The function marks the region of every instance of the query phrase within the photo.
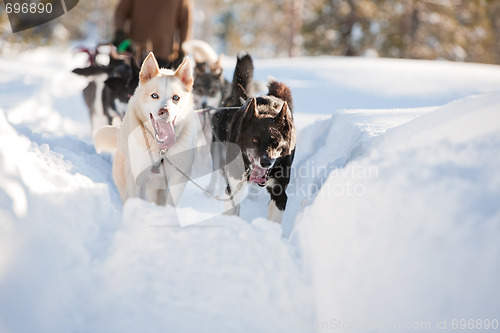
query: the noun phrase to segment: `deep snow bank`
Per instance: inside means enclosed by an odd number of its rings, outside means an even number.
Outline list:
[[[324,330],[338,330],[340,323],[364,331],[380,330],[389,323],[432,322],[432,329],[437,331],[435,320],[448,319],[448,326],[454,318],[476,319],[497,318],[500,306],[498,283],[500,276],[500,180],[500,93],[487,94],[457,101],[393,129],[378,137],[365,157],[352,161],[341,170],[331,173],[311,206],[306,208],[300,219],[298,235],[311,267],[318,315],[315,327]]]
[[[182,228],[170,221],[174,220],[176,212],[172,207],[162,208],[135,199],[125,204],[123,226],[114,239],[108,258],[98,265],[99,281],[102,290],[106,290],[105,297],[99,297],[101,309],[110,315],[101,319],[116,332],[130,331],[223,332],[298,332],[297,322],[313,322],[312,294],[302,269],[296,263],[294,251],[281,237],[281,227],[264,220],[256,220],[251,223],[232,217],[219,217],[214,221]]]

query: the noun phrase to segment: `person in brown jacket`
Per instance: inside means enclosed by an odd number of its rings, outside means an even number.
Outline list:
[[[114,44],[117,45],[129,37],[132,41],[132,48],[139,62],[143,60],[149,51],[153,51],[160,65],[167,66],[167,64],[174,62],[174,66],[179,60],[182,61],[183,56],[181,47],[182,43],[190,38],[192,22],[192,5],[191,0],[120,0],[115,12],[115,35]]]

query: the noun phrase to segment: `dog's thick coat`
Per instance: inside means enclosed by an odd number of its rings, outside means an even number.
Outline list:
[[[290,180],[290,173],[295,151],[295,130],[291,108],[292,104],[292,98],[290,90],[286,85],[276,82],[272,82],[269,87],[269,91],[267,95],[249,99],[239,110],[230,114],[226,114],[230,119],[227,136],[220,139],[237,144],[241,150],[245,166],[247,181],[253,182],[266,187],[271,198],[268,208],[268,219],[280,223],[288,200],[286,190]],[[227,174],[227,180],[228,184],[227,191],[229,195],[235,193],[237,185],[242,175]],[[234,203],[228,212],[235,214],[239,214],[239,206]],[[233,156],[228,156],[225,160],[232,160]],[[239,202],[238,198],[235,202]]]
[[[127,84],[135,74],[138,78],[138,71],[134,72],[134,68],[122,59],[116,58],[110,53],[110,63],[105,66],[96,64],[83,68],[75,68],[72,72],[87,78],[89,82],[87,87],[83,91],[84,100],[89,110],[89,114],[91,122],[92,134],[94,137],[97,130],[101,127],[107,125],[119,125],[126,111],[126,105],[133,90],[127,89]]]
[[[252,57],[247,52],[240,52],[237,58],[237,62],[234,71],[230,94],[222,102],[222,106],[230,108],[222,109],[211,113],[210,121],[211,129],[210,136],[206,135],[207,142],[211,143],[210,149],[212,160],[212,166],[214,171],[221,170],[226,163],[227,146],[221,142],[229,142],[229,134],[228,130],[235,110],[233,108],[241,107],[249,97],[253,96],[253,70],[254,70]],[[220,178],[221,174],[218,172],[214,172],[207,190],[211,193],[216,193],[217,184],[221,183]]]
[[[140,82],[129,102],[127,112],[119,129],[110,126],[102,128],[96,134],[95,142],[97,151],[116,151],[113,164],[113,178],[124,203],[128,198],[139,197],[160,205],[167,204],[175,205],[181,196],[187,181],[183,175],[171,165],[165,162],[161,154],[162,145],[155,139],[169,131],[161,128],[160,123],[169,124],[175,136],[175,141],[166,151],[166,157],[185,173],[189,176],[194,158],[194,150],[197,133],[196,118],[194,114],[192,96],[193,74],[187,57],[176,71],[159,68],[154,56],[151,52],[143,62],[139,76]]]
[[[202,109],[210,107],[217,107],[221,106],[222,102],[227,96],[230,89],[230,85],[223,75],[222,61],[223,55],[218,55],[212,47],[207,43],[201,40],[188,40],[182,46],[184,53],[192,55],[195,61],[194,83],[193,90],[193,97],[196,109]]]

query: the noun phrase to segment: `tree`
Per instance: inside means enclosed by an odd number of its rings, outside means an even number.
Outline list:
[[[376,0],[372,1],[358,0],[313,0],[307,3],[304,31],[305,54],[362,55],[371,50],[376,51],[380,56],[389,57],[427,59],[441,59],[493,63],[500,63],[500,17],[500,3],[494,0]]]
[[[216,45],[222,46],[222,51],[229,54],[237,54],[240,50],[245,50],[262,57],[297,55],[301,53],[302,17],[303,0],[248,0],[243,2],[234,0],[217,0],[209,3],[196,1],[197,25],[204,27],[198,36]]]

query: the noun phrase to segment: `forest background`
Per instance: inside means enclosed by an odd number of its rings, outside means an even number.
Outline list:
[[[212,44],[217,51],[234,56],[239,50],[245,50],[260,58],[330,55],[347,56],[366,56],[420,59],[442,59],[454,61],[500,64],[500,0],[341,0],[214,0],[210,1],[194,0],[194,38],[204,40]],[[15,53],[38,45],[63,45],[81,41],[91,43],[112,41],[113,33],[112,25],[113,11],[118,1],[81,0],[77,6],[67,14],[51,22],[29,30],[13,34],[2,6],[0,10],[0,53]]]

